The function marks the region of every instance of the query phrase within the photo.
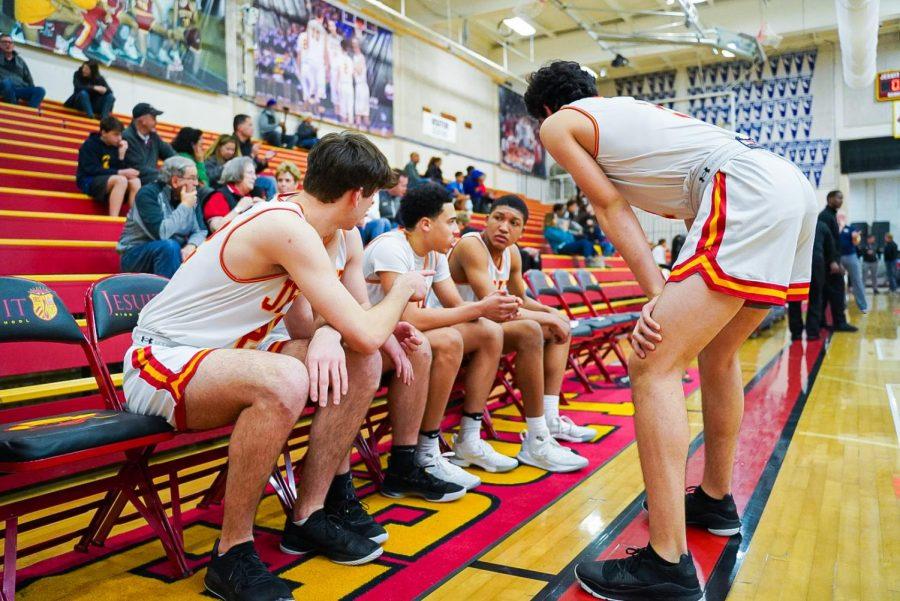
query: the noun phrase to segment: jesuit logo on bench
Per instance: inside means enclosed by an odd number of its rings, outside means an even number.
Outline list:
[[[31,302],[34,315],[40,319],[46,321],[50,321],[54,319],[58,313],[53,294],[48,288],[41,287],[33,288],[28,291],[28,297]]]

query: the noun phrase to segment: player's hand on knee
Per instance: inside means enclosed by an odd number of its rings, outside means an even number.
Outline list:
[[[555,315],[547,321],[547,326],[554,343],[561,344],[568,340],[571,330],[570,325],[567,320],[562,319],[559,315]]]
[[[345,352],[341,343],[341,335],[330,327],[326,326],[317,330],[309,345],[305,362],[309,376],[310,389],[309,396],[311,401],[323,407],[327,406],[329,389],[331,389],[333,404],[338,405],[342,396],[347,394],[348,388],[348,381]]]
[[[402,381],[405,385],[409,385],[413,382],[414,378],[412,365],[406,351],[400,344],[395,336],[391,335],[382,347],[382,349],[392,361],[394,365],[395,376]]]
[[[652,317],[652,311],[656,304],[658,296],[653,298],[644,305],[641,311],[640,317],[636,323],[631,338],[631,344],[637,355],[642,358],[646,358],[646,353],[655,350],[656,344],[663,339],[660,333],[661,327]]]

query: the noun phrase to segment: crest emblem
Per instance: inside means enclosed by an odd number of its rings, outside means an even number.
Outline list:
[[[50,321],[54,319],[58,313],[53,294],[48,288],[43,288],[40,287],[29,290],[28,295],[31,302],[34,315],[40,319],[46,321]]]

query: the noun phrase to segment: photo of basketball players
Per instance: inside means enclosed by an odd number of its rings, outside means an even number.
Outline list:
[[[500,86],[499,91],[501,160],[503,164],[523,172],[540,177],[546,177],[545,152],[538,134],[540,127],[539,122],[528,115],[522,96],[507,88]]]
[[[259,10],[257,30],[256,77],[256,98],[261,105],[273,97],[294,112],[376,133],[390,134],[393,130],[392,32],[354,14],[320,0],[256,0],[255,5]]]
[[[83,61],[93,59],[105,65],[122,68],[173,82],[223,93],[227,91],[227,79],[224,44],[224,22],[225,0],[14,0],[5,4],[0,18],[0,30],[11,31],[15,41],[44,48]]]

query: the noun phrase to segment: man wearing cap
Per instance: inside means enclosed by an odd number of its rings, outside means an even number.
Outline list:
[[[158,179],[159,171],[157,166],[160,159],[164,160],[176,154],[173,148],[167,143],[162,140],[156,132],[157,121],[156,117],[163,113],[148,103],[138,103],[132,109],[132,122],[123,134],[123,139],[127,141],[128,147],[124,160],[126,167],[139,170],[142,185],[147,185],[153,183]]]
[[[279,121],[275,111],[277,103],[276,99],[269,99],[266,104],[266,108],[261,111],[258,120],[257,128],[260,135],[263,140],[271,145],[278,147],[284,146],[289,149],[294,147],[296,139],[294,135],[283,135],[287,128],[282,129],[282,123]]]

